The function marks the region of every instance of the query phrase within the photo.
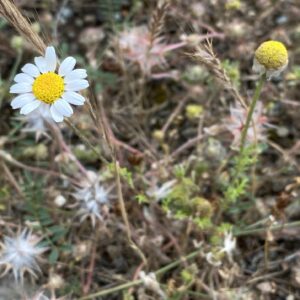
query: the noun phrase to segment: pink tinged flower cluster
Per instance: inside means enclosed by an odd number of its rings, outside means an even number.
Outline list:
[[[241,136],[246,122],[247,116],[248,111],[238,103],[234,104],[236,105],[230,107],[230,117],[226,123],[226,127],[232,134],[234,138],[232,145],[235,147],[239,146],[241,140]],[[263,140],[265,138],[264,134],[265,128],[266,123],[267,125],[267,118],[263,114],[263,106],[261,102],[258,102],[256,106],[252,117],[252,121],[248,129],[246,137],[246,143],[249,144],[253,143],[259,140]]]
[[[153,66],[160,65],[166,65],[165,54],[168,52],[181,47],[187,43],[183,42],[167,45],[163,43],[161,38],[157,38],[152,41],[151,34],[146,26],[138,26],[124,31],[120,34],[118,42],[121,53],[126,59],[133,62],[137,62],[140,66],[143,72],[150,73]]]

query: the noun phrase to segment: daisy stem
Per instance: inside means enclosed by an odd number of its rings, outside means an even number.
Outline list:
[[[240,153],[242,153],[244,151],[247,134],[250,124],[250,123],[252,120],[253,113],[255,109],[255,107],[261,93],[262,88],[264,84],[266,81],[266,74],[263,74],[260,78],[260,79],[256,87],[256,89],[252,100],[250,106],[247,116],[246,122],[242,132],[241,139],[240,149]]]

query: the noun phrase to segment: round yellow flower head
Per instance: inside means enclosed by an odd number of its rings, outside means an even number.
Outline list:
[[[288,63],[288,53],[286,48],[283,43],[276,41],[266,41],[259,46],[255,52],[255,55],[253,68],[255,72],[262,73],[266,73],[267,77],[270,78],[273,76],[278,76],[286,67]]]

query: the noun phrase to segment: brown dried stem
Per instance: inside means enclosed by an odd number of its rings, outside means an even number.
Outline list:
[[[149,25],[150,39],[150,46],[149,48],[151,49],[156,40],[160,35],[162,31],[166,14],[167,10],[169,6],[169,1],[165,0],[161,1],[159,1],[156,9],[153,14]]]
[[[212,43],[211,41],[207,40],[206,44],[197,47],[196,52],[192,56],[201,63],[205,65],[207,68],[217,79],[224,87],[225,89],[229,91],[236,100],[240,102],[243,107],[247,109],[247,105],[237,89],[232,83],[226,72],[222,66],[220,60],[216,56],[213,50]]]

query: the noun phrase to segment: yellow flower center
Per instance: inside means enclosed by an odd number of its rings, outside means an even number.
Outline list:
[[[34,96],[39,100],[44,102],[48,104],[51,104],[61,97],[64,91],[64,81],[62,77],[57,74],[53,72],[49,72],[40,75],[36,78],[33,84],[32,88]]]
[[[288,53],[286,47],[281,42],[275,41],[269,41],[262,43],[257,49],[255,53],[255,57],[259,63],[265,67],[268,71],[268,69],[277,70],[287,65],[288,61]]]

